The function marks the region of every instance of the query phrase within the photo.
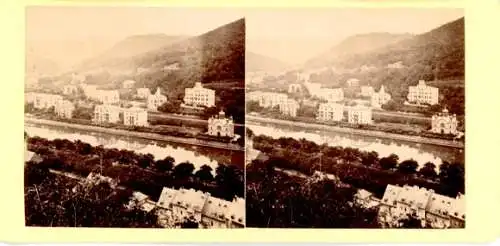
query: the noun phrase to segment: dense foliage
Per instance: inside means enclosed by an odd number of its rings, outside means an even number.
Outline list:
[[[314,228],[378,228],[377,209],[364,209],[353,200],[356,189],[349,187],[344,187],[330,180],[308,180],[287,175],[275,170],[265,163],[255,161],[246,168],[247,192],[246,196],[247,212],[247,227],[253,227]]]
[[[382,197],[387,184],[403,185],[408,184],[433,189],[438,193],[453,197],[459,193],[464,193],[465,177],[464,165],[460,163],[452,163],[444,162],[439,167],[439,175],[432,169],[435,165],[427,162],[422,168],[417,170],[418,166],[414,160],[404,160],[400,161],[398,156],[394,154],[380,158],[376,152],[368,152],[353,148],[333,147],[322,145],[303,139],[297,140],[290,138],[275,139],[261,135],[253,138],[254,148],[263,152],[269,156],[268,164],[278,167],[298,171],[310,176],[315,170],[333,174],[338,177],[344,182],[359,188],[368,190],[378,197]]]
[[[42,156],[44,160],[39,165],[49,168],[77,174],[85,177],[91,172],[96,172],[117,180],[119,184],[144,193],[148,195],[154,200],[158,199],[163,187],[186,188],[192,188],[210,193],[214,196],[228,200],[232,200],[235,196],[244,197],[244,183],[243,170],[233,165],[227,165],[219,164],[215,171],[214,180],[208,178],[206,166],[201,173],[194,173],[194,164],[187,162],[175,164],[175,160],[168,156],[163,159],[157,160],[150,154],[140,154],[133,151],[104,148],[100,146],[95,147],[78,140],[73,142],[68,140],[56,139],[52,141],[36,137],[29,139],[29,149]]]
[[[156,228],[156,216],[152,213],[146,213],[138,209],[129,210],[124,207],[128,203],[132,193],[130,190],[126,190],[112,189],[105,183],[89,187],[84,187],[76,180],[63,176],[50,173],[46,167],[35,165],[29,162],[25,169],[25,184],[24,188],[25,196],[25,222],[27,226],[75,227],[110,227],[133,228],[143,227],[146,228]]]

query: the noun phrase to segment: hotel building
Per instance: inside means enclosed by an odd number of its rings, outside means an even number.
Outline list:
[[[185,90],[184,103],[188,105],[210,107],[215,106],[215,90],[204,88],[201,82],[196,82],[194,87],[192,88],[185,88]]]

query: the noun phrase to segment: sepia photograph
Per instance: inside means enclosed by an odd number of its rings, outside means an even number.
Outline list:
[[[246,149],[246,226],[260,228],[423,228],[434,229],[465,228],[465,106],[464,9],[400,8],[346,8],[256,9],[246,12]]]
[[[25,9],[26,19],[25,93],[24,106],[24,184],[25,226],[38,227],[184,228],[245,228],[244,172],[245,164],[245,19],[237,10],[228,8],[196,8],[85,6],[30,6]]]

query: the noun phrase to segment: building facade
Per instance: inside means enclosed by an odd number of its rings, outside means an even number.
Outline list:
[[[344,100],[344,93],[342,88],[321,88],[320,93],[317,97],[328,102],[336,102]]]
[[[122,110],[121,108],[116,106],[103,104],[104,105],[96,105],[94,111],[94,116],[92,120],[95,123],[118,123],[120,118],[120,114]]]
[[[359,79],[353,78],[349,79],[346,82],[347,86],[352,87],[360,86],[359,85]]]
[[[360,106],[354,106],[348,108],[348,122],[352,124],[372,124],[372,112],[371,108]]]
[[[123,115],[123,121],[124,125],[135,126],[147,126],[148,124],[148,115],[147,111],[141,108],[132,107],[130,108],[122,109]]]
[[[135,81],[131,80],[126,80],[122,82],[122,87],[125,89],[130,89],[134,88],[134,87],[136,83]]]
[[[63,118],[67,118],[69,119],[73,117],[73,113],[75,109],[75,107],[73,103],[67,100],[63,100],[55,106],[55,112],[59,117]]]
[[[55,107],[63,101],[63,97],[59,95],[54,94],[38,93],[34,93],[29,97],[33,97],[28,100],[33,100],[34,106],[37,109],[45,109],[53,107]]]
[[[385,104],[391,100],[391,96],[387,91],[386,93],[385,88],[382,84],[380,91],[379,89],[379,92],[374,92],[371,97],[371,106],[376,108],[380,108],[381,106]]]
[[[213,116],[208,119],[208,134],[213,136],[224,137],[234,137],[234,123],[232,117],[226,117],[224,112],[222,110],[217,116]]]
[[[148,101],[147,106],[148,110],[153,111],[157,111],[160,106],[167,102],[167,97],[161,94],[161,91],[159,87],[158,87],[155,93],[156,94],[150,95],[148,97]]]
[[[202,217],[202,212],[206,201],[210,195],[209,193],[206,193],[192,189],[186,189],[181,188],[177,192],[173,199],[172,204],[172,210],[175,215],[180,218],[188,218],[192,217],[196,222],[201,223]]]
[[[441,134],[456,134],[459,132],[457,131],[458,123],[457,118],[455,114],[450,114],[446,108],[443,111],[432,116],[432,123],[431,132]]]
[[[215,90],[204,88],[201,82],[196,82],[194,87],[192,88],[186,88],[185,90],[184,103],[188,105],[210,107],[215,106]]]
[[[279,105],[280,112],[285,115],[289,115],[290,116],[295,117],[297,116],[297,112],[299,108],[300,107],[298,102],[296,100],[289,98],[283,103]]]
[[[327,121],[342,121],[344,117],[344,107],[342,104],[332,103],[321,103],[318,109],[318,113],[317,118],[318,120]]]
[[[379,219],[390,226],[399,226],[399,221],[406,218],[410,215],[413,215],[420,220],[422,226],[429,226],[433,228],[463,227],[465,220],[464,197],[460,196],[453,198],[437,194],[433,190],[429,190],[415,186],[410,186],[406,185],[402,187],[394,185],[388,185],[379,206]]]
[[[409,86],[408,101],[411,103],[415,103],[420,104],[424,103],[432,105],[438,104],[439,100],[439,90],[437,87],[427,86],[424,80],[419,80],[418,84],[415,86]]]
[[[302,86],[299,84],[297,84],[293,83],[295,84],[290,84],[288,87],[288,93],[298,93],[302,92]]]

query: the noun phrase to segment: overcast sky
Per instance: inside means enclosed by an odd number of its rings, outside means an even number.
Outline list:
[[[333,8],[327,9],[307,9],[260,10],[252,10],[246,12],[247,38],[247,50],[268,55],[293,64],[302,62],[330,48],[347,37],[357,34],[373,32],[408,33],[417,34],[426,32],[448,22],[458,19],[464,15],[462,9],[400,9],[396,8],[362,9]]]
[[[28,7],[26,17],[28,45],[35,40],[56,40],[54,49],[47,47],[45,56],[58,58],[68,57],[68,50],[75,50],[71,46],[65,49],[60,45],[63,40],[77,40],[86,43],[76,47],[87,47],[73,53],[74,60],[80,60],[79,56],[92,55],[131,35],[158,33],[173,35],[198,35],[238,19],[245,17],[247,29],[246,34],[248,50],[273,57],[292,64],[302,62],[328,49],[346,37],[356,34],[371,32],[412,33],[416,34],[425,32],[445,23],[463,17],[463,10],[459,9],[360,9],[330,8],[306,9],[302,8],[278,9],[190,8],[140,7]]]

